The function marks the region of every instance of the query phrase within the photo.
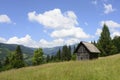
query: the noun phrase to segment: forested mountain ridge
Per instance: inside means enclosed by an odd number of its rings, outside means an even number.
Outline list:
[[[0,43],[0,60],[2,60],[6,57],[5,56],[9,55],[9,53],[10,53],[16,49],[17,45],[18,44],[10,44]],[[24,59],[30,59],[33,55],[34,51],[36,48],[27,47],[22,45],[20,45],[24,56]],[[43,48],[44,55],[48,55],[47,54],[51,55],[55,55],[59,49],[62,49],[62,46],[57,46],[59,47],[47,48]],[[74,48],[74,45],[71,46],[72,52]],[[76,43],[76,45],[77,45],[77,44]]]
[[[6,57],[5,56],[9,55],[9,53],[10,53],[16,49],[17,45],[18,44],[8,44],[0,43],[0,60],[2,60]],[[32,56],[35,48],[32,48],[26,47],[22,45],[20,45],[25,58],[28,58]]]

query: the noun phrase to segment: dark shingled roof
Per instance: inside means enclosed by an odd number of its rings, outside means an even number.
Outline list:
[[[82,44],[90,51],[88,52],[95,53],[100,53],[100,52],[95,45],[87,42],[80,42],[80,43],[77,47],[75,51],[76,52],[77,52],[81,44]]]

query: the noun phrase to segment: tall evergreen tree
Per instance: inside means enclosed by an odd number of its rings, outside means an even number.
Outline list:
[[[109,30],[107,25],[105,23],[102,29],[101,35],[98,41],[97,45],[101,52],[102,52],[101,55],[101,56],[105,56],[110,55],[114,52],[112,51],[113,49],[111,48],[115,48],[111,46],[114,46],[112,43]],[[111,49],[112,49],[112,50],[111,51]]]
[[[59,49],[56,55],[56,57],[60,62],[61,58],[61,50]]]
[[[42,48],[40,48],[34,51],[34,53],[32,63],[33,61],[33,65],[38,65],[43,63],[44,61],[43,53],[44,55]]]
[[[73,54],[71,54],[71,60],[76,60],[76,53],[75,52],[76,48],[74,44]]]
[[[4,65],[9,65],[10,63],[9,57],[7,55],[4,62]]]
[[[68,51],[68,60],[71,60],[71,55],[72,51],[71,50],[71,46],[69,46]]]
[[[96,47],[97,46],[97,42],[96,44],[95,39],[93,43]]]
[[[119,53],[120,51],[120,36],[115,36],[112,41],[115,46],[117,49],[117,53]]]
[[[19,45],[18,45],[15,51],[16,52],[13,52],[10,58],[10,63],[13,68],[20,68],[25,66],[25,63],[24,63],[22,51]]]
[[[62,49],[62,61],[65,61],[66,59],[67,47],[65,44]]]
[[[76,48],[74,44],[74,48],[73,52],[75,52]]]
[[[50,58],[50,61],[54,62],[54,56],[53,54]]]
[[[47,63],[50,62],[50,57],[51,56],[47,55],[46,60]]]
[[[73,55],[77,55],[74,53],[76,49],[75,45],[74,44]]]
[[[2,68],[2,62],[0,60],[0,68]]]
[[[67,46],[68,45],[64,45],[62,49],[62,61],[67,61],[65,60],[69,61],[70,60],[70,56],[69,49]]]

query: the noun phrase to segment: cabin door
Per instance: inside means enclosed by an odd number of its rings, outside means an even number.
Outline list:
[[[88,53],[81,53],[81,54],[77,56],[77,60],[88,60],[89,58],[89,57]]]

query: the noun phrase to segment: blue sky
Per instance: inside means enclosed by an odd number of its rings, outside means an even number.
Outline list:
[[[59,46],[67,44],[68,45],[79,43],[79,41],[90,41],[97,40],[98,39],[101,32],[102,26],[105,22],[107,24],[109,28],[111,33],[111,37],[113,37],[116,35],[120,36],[120,16],[119,18],[120,12],[120,4],[119,6],[120,0],[70,0],[49,0],[51,1],[45,0],[0,0],[0,42],[2,43],[15,44],[20,44],[31,47],[52,47]]]

